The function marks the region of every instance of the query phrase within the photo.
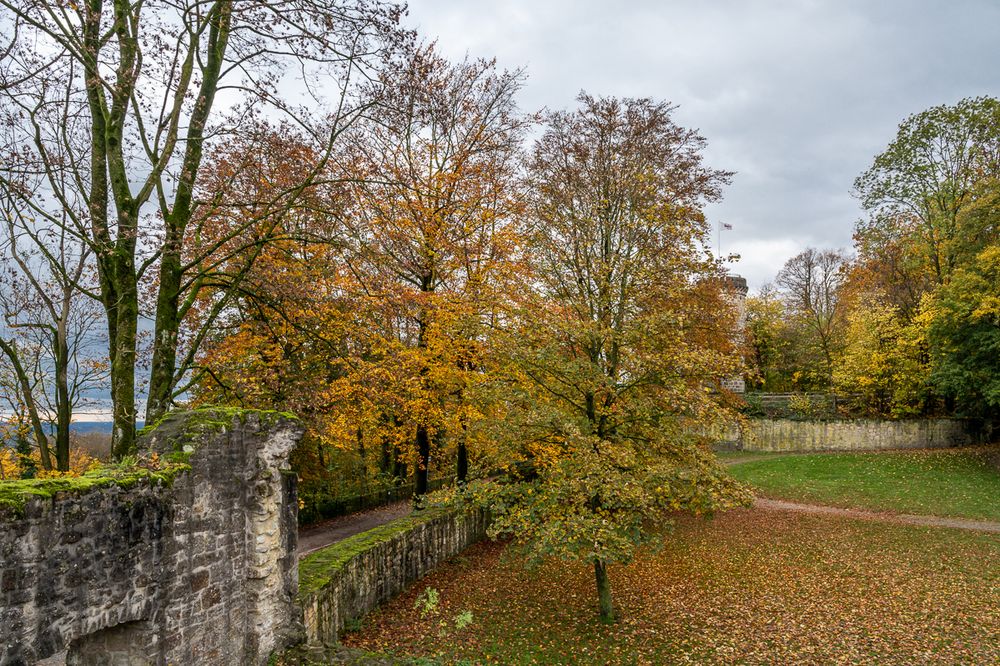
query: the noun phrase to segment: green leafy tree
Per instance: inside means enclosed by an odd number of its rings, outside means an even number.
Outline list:
[[[717,389],[720,379],[742,371],[731,333],[735,318],[719,265],[709,258],[710,232],[701,210],[703,202],[717,199],[730,174],[704,167],[701,156],[704,140],[696,132],[679,127],[671,119],[672,106],[649,100],[596,98],[582,94],[578,111],[550,113],[544,134],[536,144],[529,166],[533,227],[526,242],[534,272],[507,323],[505,345],[510,364],[513,409],[507,421],[512,443],[533,472],[517,483],[472,485],[472,495],[490,503],[495,515],[493,532],[512,534],[532,559],[556,557],[593,563],[602,622],[615,619],[607,570],[610,563],[627,561],[639,545],[658,537],[656,529],[671,511],[685,509],[702,514],[741,503],[747,496],[690,433],[699,427],[726,419]]]
[[[975,219],[962,214],[979,199],[981,181],[1000,175],[1000,101],[992,97],[967,98],[952,106],[941,105],[913,115],[902,122],[896,137],[883,152],[876,157],[872,166],[855,180],[855,192],[870,216],[856,227],[857,245],[862,259],[893,265],[907,281],[914,285],[945,283],[964,257],[975,256],[978,236],[965,227]]]
[[[751,387],[770,392],[783,392],[792,390],[794,369],[790,356],[791,346],[790,331],[786,321],[786,314],[784,304],[770,285],[766,285],[759,294],[748,298],[746,302],[747,312],[746,327],[750,376],[748,383]]]
[[[964,414],[995,416],[1000,412],[1000,245],[991,245],[979,253],[972,262],[956,271],[948,285],[940,289],[935,296],[926,298],[921,316],[927,322],[927,334],[932,356],[932,380],[939,391],[955,401],[956,408]]]
[[[900,320],[900,334],[893,404],[894,413],[939,409],[943,396],[948,410],[956,407],[966,413],[982,413],[992,408],[988,396],[994,369],[989,357],[989,314],[981,308],[990,291],[982,279],[989,274],[991,250],[996,247],[1000,204],[1000,101],[991,97],[962,99],[958,104],[937,106],[907,118],[900,126],[896,137],[855,182],[855,191],[870,216],[857,225],[854,239],[859,258],[851,268],[846,291],[856,296],[848,298],[860,311],[851,315],[859,320],[873,315],[865,309],[872,300],[894,306]],[[871,331],[862,332],[860,323],[855,344],[875,334]],[[841,381],[852,374],[842,368]],[[854,377],[872,377],[859,370]],[[845,358],[845,368],[854,362]],[[868,322],[877,329],[879,322]]]

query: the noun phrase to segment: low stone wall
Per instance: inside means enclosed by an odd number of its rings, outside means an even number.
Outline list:
[[[989,430],[974,422],[958,419],[883,420],[871,419],[807,421],[784,419],[750,419],[741,433],[732,433],[723,439],[728,448],[751,451],[790,452],[938,448],[961,446],[980,443],[989,437]]]
[[[68,664],[264,664],[273,650],[283,648],[301,637],[300,613],[297,607],[295,477],[282,472],[301,432],[298,422],[279,415],[255,412],[201,411],[168,416],[140,445],[162,458],[188,461],[174,476],[151,474],[24,485],[23,503],[0,505],[0,664],[29,664],[69,647]]]
[[[306,636],[310,643],[334,643],[348,621],[360,618],[442,563],[485,537],[488,520],[484,512],[460,513],[429,509],[423,514],[414,514],[345,540],[309,555],[300,562],[300,602],[303,608]]]

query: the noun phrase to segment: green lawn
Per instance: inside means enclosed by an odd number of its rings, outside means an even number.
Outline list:
[[[739,509],[708,520],[682,518],[661,549],[642,552],[632,563],[608,568],[620,621],[611,627],[598,624],[592,568],[585,563],[553,561],[529,570],[504,544],[488,543],[476,546],[434,572],[364,620],[359,630],[342,636],[344,645],[416,664],[881,664],[1000,664],[1000,536],[942,528],[927,528],[785,512]],[[419,600],[429,587],[436,591],[437,602],[431,610]],[[369,663],[390,663],[375,656]]]
[[[831,453],[800,455],[774,455],[742,462],[732,453],[722,460],[734,460],[729,469],[735,477],[756,487],[761,494],[775,498],[856,508],[1000,521],[1000,471],[996,466],[1000,448],[979,448],[859,453]]]

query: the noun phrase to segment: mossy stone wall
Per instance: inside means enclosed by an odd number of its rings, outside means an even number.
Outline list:
[[[428,510],[398,520],[350,538],[309,555],[300,562],[300,602],[303,607],[306,637],[310,643],[334,643],[348,621],[360,618],[407,587],[442,563],[485,537],[489,517],[482,511],[464,513],[440,510]]]
[[[142,446],[188,466],[169,478],[152,475],[129,476],[126,483],[104,482],[36,488],[0,509],[0,664],[29,664],[67,648],[69,664],[265,664],[271,652],[301,639],[300,611],[297,606],[295,477],[281,472],[302,431],[297,421],[272,413],[203,410],[172,415],[145,435]]]

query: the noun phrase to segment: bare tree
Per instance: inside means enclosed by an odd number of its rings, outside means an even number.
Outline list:
[[[842,314],[839,299],[840,288],[844,281],[848,257],[840,250],[819,251],[813,248],[807,249],[788,260],[778,274],[775,281],[782,291],[787,309],[804,328],[805,342],[814,344],[818,349],[824,377],[830,379],[837,343],[837,333],[842,322]]]
[[[70,426],[74,410],[92,389],[96,389],[106,376],[106,366],[94,333],[101,324],[102,314],[96,302],[86,296],[87,287],[92,287],[93,266],[90,248],[71,235],[64,226],[37,225],[16,206],[17,198],[2,196],[0,202],[3,223],[0,227],[0,254],[5,269],[0,274],[0,312],[5,320],[0,339],[0,352],[7,376],[12,379],[9,399],[12,409],[27,418],[44,469],[69,470]],[[50,434],[54,436],[55,465],[52,461]]]
[[[178,333],[185,305],[205,283],[200,274],[206,256],[184,258],[199,208],[212,203],[195,198],[204,153],[215,142],[224,142],[265,117],[280,116],[296,124],[328,159],[336,138],[365,106],[351,92],[352,82],[382,61],[387,50],[402,37],[395,27],[402,8],[375,0],[183,0],[179,2],[95,0],[64,4],[37,0],[0,0],[0,22],[12,28],[0,71],[3,123],[15,130],[0,159],[0,189],[17,198],[24,175],[44,174],[48,197],[20,197],[19,205],[42,225],[60,226],[86,244],[94,256],[99,280],[98,296],[106,315],[114,422],[113,453],[119,457],[133,449],[135,436],[137,340],[144,296],[152,297],[152,355],[146,418],[155,420],[176,398]],[[311,184],[308,179],[277,199],[282,203]],[[223,244],[245,231],[237,228]],[[288,89],[294,76],[298,90]],[[316,174],[326,161],[319,159]]]

